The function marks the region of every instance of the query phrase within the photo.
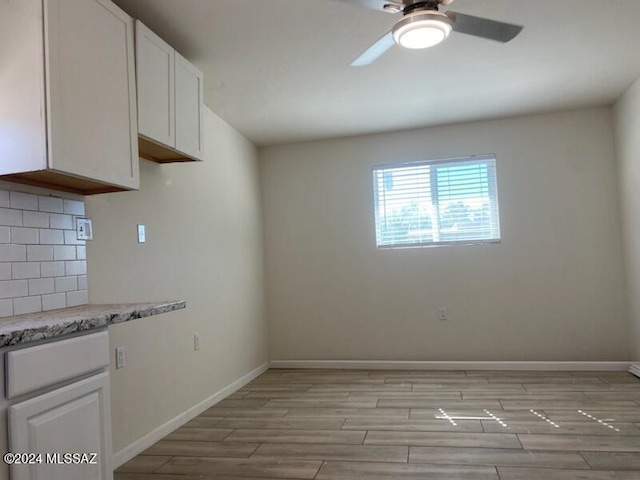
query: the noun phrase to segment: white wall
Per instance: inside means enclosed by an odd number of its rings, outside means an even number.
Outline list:
[[[640,360],[640,208],[640,78],[619,98],[614,107],[615,135],[617,152],[623,231],[624,247],[627,282],[628,305],[630,320],[630,338],[633,357],[636,361]]]
[[[139,192],[109,194],[87,198],[87,212],[94,222],[94,239],[88,246],[90,303],[135,302],[182,299],[188,303],[185,310],[113,326],[109,330],[112,350],[121,345],[127,347],[128,363],[125,368],[111,371],[114,454],[120,451],[151,431],[195,405],[267,361],[267,335],[264,311],[261,216],[256,150],[248,141],[209,110],[205,110],[205,136],[206,158],[202,163],[171,164],[163,165],[141,160],[141,187]],[[137,244],[136,227],[138,223],[147,225],[147,244]],[[201,334],[201,350],[193,350],[193,332]]]
[[[611,111],[603,108],[342,139],[260,149],[265,238],[270,359],[494,360],[627,360],[629,353]],[[494,152],[497,156],[502,235],[501,244],[378,251],[375,246],[371,167],[390,162],[453,157]],[[449,321],[437,321],[437,306],[448,308]]]

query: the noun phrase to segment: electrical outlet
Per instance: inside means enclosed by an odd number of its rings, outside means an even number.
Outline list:
[[[438,310],[438,319],[441,321],[446,321],[447,319],[447,315],[446,308],[444,307],[439,307]]]
[[[126,365],[127,359],[126,351],[126,347],[122,346],[116,348],[116,369],[118,369],[122,368]]]
[[[76,234],[77,240],[93,240],[93,234],[92,223],[91,219],[85,218],[76,218]]]
[[[138,239],[138,243],[146,243],[146,232],[145,225],[141,224],[137,224]]]
[[[194,333],[193,339],[194,341],[194,351],[196,351],[200,349],[200,334],[198,333]]]

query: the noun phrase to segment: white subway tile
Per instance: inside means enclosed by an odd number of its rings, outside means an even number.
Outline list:
[[[38,229],[34,228],[15,227],[11,227],[11,243],[15,244],[24,245],[31,245],[39,243],[39,236]]]
[[[4,208],[0,208],[0,225],[9,226],[23,226],[23,212],[20,210],[16,210]]]
[[[12,265],[12,279],[17,280],[35,278],[40,278],[40,263],[36,262],[13,262]]]
[[[30,297],[15,298],[13,302],[14,304],[14,315],[24,314],[38,312],[42,311],[42,300],[40,296],[34,296]]]
[[[85,201],[67,199],[46,195],[36,195],[28,193],[0,190],[0,317],[5,317],[44,310],[50,310],[88,303],[86,241],[76,239],[75,217],[85,215]]]
[[[49,214],[47,213],[32,211],[24,211],[23,214],[23,226],[28,227],[45,228],[49,228]]]
[[[45,212],[59,213],[63,213],[64,210],[63,205],[63,199],[55,197],[47,196],[38,196],[39,210]]]
[[[77,239],[77,232],[74,230],[64,230],[64,243],[68,245],[85,245],[86,241]]]
[[[11,280],[11,263],[0,263],[0,280]]]
[[[4,244],[0,244],[0,261],[26,261],[26,245],[18,245]]]
[[[74,229],[72,222],[72,215],[56,214],[50,214],[50,227],[60,229],[70,229],[68,230]]]
[[[28,245],[27,248],[27,262],[44,261],[52,261],[54,258],[54,246],[36,245]]]
[[[43,311],[45,311],[57,309],[66,308],[66,293],[58,293],[56,294],[42,295],[42,303]]]
[[[64,202],[64,213],[74,215],[85,215],[85,206],[84,202],[75,200],[65,199]]]
[[[87,275],[87,266],[86,261],[66,261],[65,264],[65,272],[67,276],[74,275]]]
[[[0,317],[8,317],[13,315],[13,303],[12,299],[7,299],[5,300],[0,300]]]
[[[10,206],[10,196],[9,191],[0,190],[0,207],[7,208],[11,207]]]
[[[19,280],[15,281],[0,281],[0,299],[12,298],[24,296],[28,296],[28,282],[25,280]]]
[[[13,192],[13,190],[10,194],[10,203],[12,209],[31,210],[38,210],[38,198],[36,195],[19,192]]]
[[[71,276],[69,277],[59,277],[55,278],[55,293],[74,291],[78,290],[78,284],[76,276]]]
[[[40,229],[40,244],[51,245],[64,244],[64,237],[63,230]]]
[[[76,260],[76,246],[59,246],[57,245],[53,247],[54,251],[54,260],[58,261],[59,260]]]
[[[28,281],[29,285],[29,295],[34,295],[51,294],[55,291],[53,278],[44,278],[42,279],[32,279]]]
[[[65,295],[67,295],[67,306],[70,307],[81,305],[84,305],[88,303],[88,290],[82,290],[80,291],[69,292]]]
[[[41,277],[45,278],[46,277],[63,277],[65,273],[64,262],[43,262],[39,265],[41,265]]]

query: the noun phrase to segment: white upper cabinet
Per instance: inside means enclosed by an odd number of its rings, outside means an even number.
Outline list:
[[[198,160],[202,160],[204,155],[203,146],[202,116],[203,112],[203,74],[170,46],[141,22],[136,20],[136,56],[138,99],[138,125],[140,156],[162,163]]]
[[[139,184],[133,19],[109,0],[10,0],[0,3],[0,57],[3,67],[0,77],[0,179],[88,194],[137,189]]]
[[[136,26],[136,44],[138,99],[139,110],[138,115],[138,134],[142,136],[175,149],[175,88],[174,84],[175,74],[175,50],[138,20]]]
[[[198,159],[203,159],[202,107],[203,103],[203,74],[176,51],[175,56],[175,70],[176,134],[176,149]]]

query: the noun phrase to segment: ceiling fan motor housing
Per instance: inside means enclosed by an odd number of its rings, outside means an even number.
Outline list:
[[[402,12],[406,15],[412,12],[419,10],[432,10],[437,11],[439,6],[442,2],[442,0],[430,0],[426,1],[420,1],[409,3],[405,2],[405,6]]]

